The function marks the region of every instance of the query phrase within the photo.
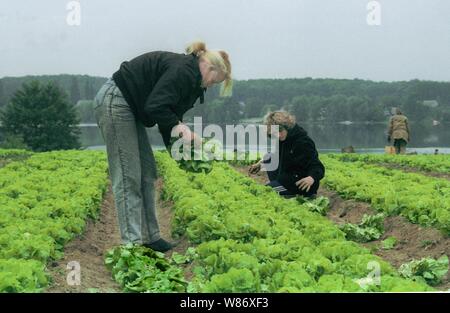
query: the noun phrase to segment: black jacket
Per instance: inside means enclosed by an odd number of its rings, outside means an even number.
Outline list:
[[[307,134],[307,133],[303,128],[296,124],[288,133],[287,137],[284,141],[280,141],[279,156],[279,162],[277,180],[287,189],[292,192],[298,192],[298,187],[294,184],[303,177],[311,176],[315,180],[315,184],[318,188],[319,182],[324,176],[325,172],[325,168],[319,159],[317,150],[313,141]]]
[[[131,108],[137,120],[141,121],[146,127],[152,127],[157,123],[166,147],[169,145],[171,129],[181,121],[185,112],[191,108],[199,97],[203,104],[205,88],[201,87],[202,77],[199,68],[198,57],[193,54],[180,54],[162,51],[154,51],[137,57],[131,60],[122,63],[119,70],[113,74],[113,79]]]

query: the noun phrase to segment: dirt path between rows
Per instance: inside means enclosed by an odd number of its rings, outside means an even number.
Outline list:
[[[12,162],[17,161],[23,161],[29,158],[31,156],[15,156],[11,157],[0,157],[0,168],[1,168],[7,165]]]
[[[110,185],[101,205],[99,218],[96,221],[88,220],[84,234],[78,236],[66,245],[64,251],[64,258],[48,265],[50,274],[53,279],[53,283],[47,290],[47,292],[54,293],[67,293],[94,292],[90,289],[94,287],[97,292],[121,292],[120,286],[113,280],[110,272],[104,264],[104,257],[107,251],[121,243],[118,225],[117,218],[111,186]],[[80,263],[81,283],[79,286],[70,286],[67,282],[67,276],[70,271],[66,268],[68,263],[72,261],[76,261]]]
[[[0,158],[0,168],[1,168],[8,164],[9,162],[7,160]]]
[[[438,230],[433,228],[421,226],[410,222],[405,218],[401,216],[387,216],[384,221],[384,227],[385,231],[380,239],[362,245],[387,261],[396,268],[405,263],[427,257],[439,258],[443,255],[450,256],[450,238],[444,235]],[[364,214],[371,215],[378,213],[369,204],[353,200],[346,200],[342,198],[335,192],[323,187],[319,188],[319,195],[325,196],[330,199],[330,209],[326,216],[338,225],[346,223],[360,223]],[[389,237],[394,237],[399,241],[393,249],[387,250],[381,249],[382,241]],[[448,290],[450,287],[450,273],[447,274],[442,283],[435,287],[441,290]]]
[[[174,216],[173,201],[165,200],[162,199],[161,194],[164,186],[164,182],[160,177],[156,182],[156,190],[158,195],[157,198],[158,218],[160,229],[162,239],[163,238],[166,240],[177,243],[176,247],[170,251],[166,252],[166,256],[169,257],[175,252],[180,254],[184,254],[189,247],[194,246],[188,239],[185,235],[179,238],[173,238],[172,233],[172,224]],[[183,268],[186,281],[191,281],[194,275],[192,271],[195,264],[190,263],[181,265]]]
[[[437,178],[441,178],[450,180],[450,174],[443,173],[437,172],[427,171],[408,166],[390,163],[370,163],[372,164],[382,166],[391,169],[399,170],[410,173],[423,174],[421,175]]]
[[[48,266],[53,282],[46,292],[53,293],[120,292],[122,292],[122,288],[113,280],[111,273],[104,264],[104,257],[108,250],[121,244],[120,235],[117,218],[117,212],[114,203],[113,193],[110,185],[100,208],[100,214],[97,221],[89,220],[84,233],[74,239],[65,246],[63,259],[50,263]],[[162,179],[158,179],[156,183],[157,199],[157,213],[160,226],[161,236],[167,240],[174,241],[171,235],[171,225],[173,217],[173,202],[162,200],[160,196],[163,185]],[[70,271],[66,268],[68,263],[72,261],[76,261],[80,263],[81,277],[81,286],[70,286],[67,282],[67,276]],[[186,237],[175,239],[179,243],[174,249],[166,254],[169,257],[175,251],[183,255],[190,245]],[[190,280],[193,274],[189,265],[185,265],[185,272],[186,279]]]
[[[450,256],[450,239],[437,230],[432,228],[426,227],[411,223],[401,216],[393,216],[385,218],[384,224],[385,232],[379,240],[373,241],[362,245],[387,261],[396,268],[399,268],[401,264],[426,257],[438,258],[444,255]],[[371,215],[378,213],[369,204],[353,200],[345,200],[333,191],[321,186],[318,192],[318,196],[324,196],[329,198],[330,202],[330,208],[326,217],[338,225],[346,223],[360,223],[364,214]],[[398,243],[392,250],[383,250],[381,247],[381,241],[392,236],[398,239]],[[450,290],[450,273],[448,273],[441,284],[435,287],[440,290]],[[255,175],[249,175],[259,183],[264,184],[268,181],[267,176],[263,171]],[[248,166],[236,166],[235,169],[245,175],[248,175]]]

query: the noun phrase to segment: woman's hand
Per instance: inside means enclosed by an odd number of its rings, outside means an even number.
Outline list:
[[[256,174],[261,170],[261,166],[262,160],[261,160],[256,163],[250,166],[249,171],[250,174]]]
[[[197,133],[193,132],[191,132],[191,141],[195,142],[194,143],[194,146],[197,147],[201,147],[203,140]]]
[[[181,135],[180,137],[182,137],[184,141],[189,143],[193,141],[194,141],[195,144],[198,145],[202,143],[202,138],[199,136],[194,132],[192,132],[188,126],[184,124],[181,123],[176,126],[175,127],[175,132]]]
[[[306,190],[306,192],[309,192],[310,189],[313,184],[314,184],[315,180],[310,176],[303,178],[298,181],[295,183],[299,190]]]

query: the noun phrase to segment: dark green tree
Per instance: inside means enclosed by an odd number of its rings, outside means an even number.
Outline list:
[[[35,151],[43,151],[69,149],[75,149],[80,147],[79,139],[80,131],[78,126],[79,122],[75,109],[67,100],[67,96],[64,91],[52,83],[42,84],[37,81],[33,81],[23,85],[21,89],[16,92],[0,117],[5,131],[9,136],[21,136],[26,145]]]

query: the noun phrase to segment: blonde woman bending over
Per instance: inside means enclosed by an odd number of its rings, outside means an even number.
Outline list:
[[[101,88],[95,98],[95,115],[106,145],[110,173],[122,240],[124,244],[129,243],[141,244],[154,250],[164,252],[173,248],[173,244],[161,238],[155,208],[155,193],[154,182],[157,176],[155,161],[145,128],[157,125],[167,148],[169,146],[172,128],[187,140],[198,140],[198,136],[192,132],[182,123],[183,115],[192,107],[199,97],[202,104],[205,90],[215,84],[223,83],[220,95],[226,96],[232,93],[231,66],[228,54],[224,51],[208,50],[203,42],[194,42],[186,48],[186,53],[178,53],[163,51],[155,51],[143,54],[129,61],[123,62],[120,67]]]

